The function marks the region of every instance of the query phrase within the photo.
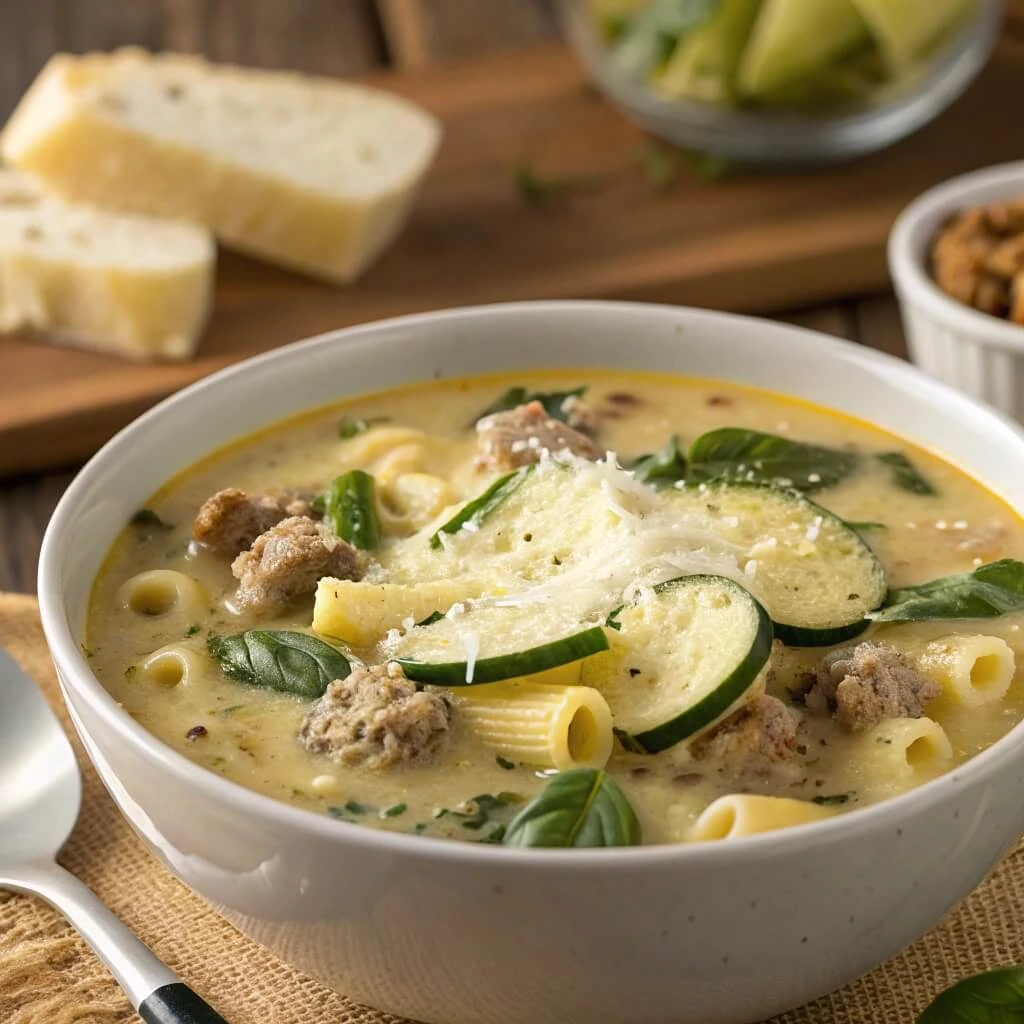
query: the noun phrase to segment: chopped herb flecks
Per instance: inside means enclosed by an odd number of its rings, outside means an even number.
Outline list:
[[[812,797],[812,802],[819,805],[828,806],[834,806],[846,804],[851,799],[851,794],[845,793],[843,794],[821,795],[816,795]]]
[[[506,770],[514,770],[516,766],[514,762],[506,758],[499,754],[500,755],[496,755],[495,760],[498,766]]]
[[[201,626],[197,624],[191,624],[185,631],[184,636],[187,638],[195,635],[201,631]]]
[[[130,524],[134,527],[141,527],[164,531],[169,531],[173,529],[173,525],[166,522],[154,510],[144,507],[135,512],[130,520]]]
[[[400,802],[385,808],[380,811],[380,817],[383,819],[396,817],[402,815],[407,810],[407,806],[404,802]]]
[[[341,420],[338,429],[338,434],[339,438],[347,440],[357,436],[368,430],[373,426],[388,421],[389,417],[379,417],[350,419],[346,417]]]

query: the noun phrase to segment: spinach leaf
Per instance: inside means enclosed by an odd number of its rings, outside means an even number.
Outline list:
[[[741,428],[725,427],[703,434],[692,443],[687,456],[689,462],[688,481],[703,482],[717,479],[790,487],[806,493],[811,493],[837,484],[853,472],[860,460],[858,453],[813,445],[778,436]]]
[[[324,497],[323,512],[337,536],[361,550],[375,550],[380,544],[380,526],[376,505],[374,476],[356,468],[334,479]]]
[[[586,391],[586,386],[581,386],[567,391],[543,393],[539,392],[529,393],[525,387],[517,386],[508,389],[493,403],[486,408],[474,419],[473,423],[489,415],[510,410],[534,401],[540,402],[549,417],[564,423],[568,417],[568,412],[562,408],[568,398],[580,398]]]
[[[156,512],[148,508],[144,507],[137,510],[130,519],[130,525],[139,528],[145,528],[167,532],[174,529],[173,525],[162,519]]]
[[[209,653],[219,662],[224,673],[231,678],[255,686],[292,694],[309,699],[320,698],[331,681],[347,677],[351,670],[349,662],[338,650],[317,638],[300,632],[283,630],[252,630],[228,636],[211,635],[206,643]]]
[[[919,495],[936,495],[937,491],[927,479],[923,477],[906,456],[899,451],[876,454],[875,459],[890,468],[893,483],[901,489]]]
[[[626,846],[639,844],[641,840],[640,825],[633,808],[619,787],[604,771],[592,769],[575,769],[555,775],[541,793],[515,816],[509,825],[502,841],[504,845],[520,847],[550,847],[569,848]]]
[[[515,490],[521,485],[534,469],[534,465],[528,465],[512,471],[498,478],[476,498],[469,501],[451,518],[439,527],[429,540],[430,548],[437,550],[443,547],[442,534],[452,535],[458,533],[468,522],[479,527],[496,508],[500,507]]]
[[[663,448],[656,452],[641,456],[625,467],[631,470],[638,481],[657,487],[669,486],[678,481],[685,479],[687,466],[686,458],[680,447],[678,435],[673,435]]]
[[[523,802],[523,797],[516,793],[505,791],[495,794],[484,793],[471,798],[454,808],[444,808],[434,811],[434,819],[449,816],[460,818],[461,827],[472,830],[479,830],[491,821],[508,807]]]
[[[1017,965],[993,970],[963,979],[939,995],[917,1019],[917,1024],[1021,1024],[1024,1020],[1024,966]]]
[[[890,591],[883,607],[867,617],[881,622],[914,621],[933,619],[965,619],[990,618],[1024,608],[1024,562],[1007,558],[978,567],[971,573],[947,576],[919,585]]]

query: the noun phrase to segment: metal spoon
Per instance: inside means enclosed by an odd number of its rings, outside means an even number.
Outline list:
[[[39,690],[8,654],[0,650],[0,888],[32,894],[46,900],[68,919],[110,970],[146,1024],[226,1024],[225,1020],[163,964],[82,882],[58,865],[54,859],[75,825],[81,803],[81,777],[70,743]]]

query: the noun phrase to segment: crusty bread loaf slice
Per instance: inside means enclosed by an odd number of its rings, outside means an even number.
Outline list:
[[[437,120],[408,101],[381,90],[283,72],[258,71],[211,64],[199,58],[126,49],[115,53],[52,57],[18,107],[3,133],[2,150],[5,161],[39,178],[47,188],[68,199],[147,214],[186,218],[207,225],[226,245],[303,272],[338,282],[353,281],[386,247],[402,228],[417,187],[433,158],[441,136]]]
[[[193,354],[208,314],[214,272],[216,248],[211,235],[200,226],[184,222],[108,212],[47,197],[28,179],[9,171],[0,171],[0,331],[32,329],[63,343],[142,360],[185,359]]]

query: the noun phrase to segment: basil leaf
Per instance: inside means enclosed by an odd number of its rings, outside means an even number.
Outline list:
[[[541,793],[516,815],[508,827],[502,841],[504,845],[519,847],[551,847],[566,848],[605,847],[638,845],[641,840],[640,824],[630,803],[619,787],[604,771],[592,769],[575,769],[555,775]]]
[[[568,398],[580,398],[586,391],[586,386],[581,386],[567,391],[544,393],[529,393],[525,387],[519,386],[507,389],[496,401],[486,408],[474,419],[474,423],[487,416],[497,413],[511,410],[534,401],[540,402],[549,417],[561,422],[567,422],[568,414],[562,407]]]
[[[901,489],[919,495],[934,495],[938,492],[918,471],[906,456],[900,452],[878,453],[875,458],[890,469],[893,483]]]
[[[376,506],[374,477],[359,469],[348,472],[336,478],[324,496],[323,513],[337,535],[360,550],[373,550],[380,545],[380,526]]]
[[[1019,965],[993,970],[963,979],[939,995],[917,1019],[917,1024],[1019,1024],[1024,1021],[1024,966]]]
[[[638,481],[658,487],[668,486],[678,481],[685,479],[687,466],[686,458],[680,447],[678,435],[673,435],[663,448],[656,452],[641,456],[625,468],[631,470]]]
[[[687,456],[689,462],[688,481],[703,482],[717,479],[789,487],[808,494],[837,484],[853,472],[861,459],[857,453],[813,445],[743,428],[724,427],[703,434],[692,443]]]
[[[317,638],[300,632],[283,630],[252,630],[228,636],[211,635],[207,642],[208,652],[219,662],[224,673],[231,678],[251,685],[312,699],[321,697],[331,681],[347,677],[351,670],[349,662],[338,650]]]
[[[933,619],[970,619],[994,617],[1024,608],[1024,563],[1008,558],[981,566],[970,573],[947,576],[919,585],[890,591],[883,607],[867,617],[880,622],[913,621]]]

